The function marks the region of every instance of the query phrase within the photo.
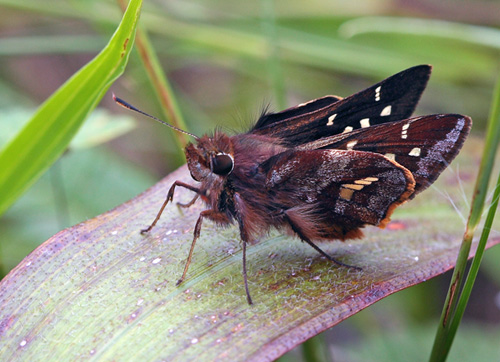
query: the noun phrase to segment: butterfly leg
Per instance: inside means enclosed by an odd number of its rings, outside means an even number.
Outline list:
[[[187,208],[191,206],[196,202],[199,197],[199,194],[196,194],[192,200],[187,203],[179,203],[178,201],[177,205],[178,207]]]
[[[245,223],[242,210],[245,210],[245,205],[241,197],[238,193],[235,193],[234,198],[236,206],[236,217],[239,225],[240,231],[240,237],[242,241],[243,265],[243,276],[245,289],[247,297],[247,301],[249,305],[253,304],[251,296],[249,291],[247,275],[246,260],[246,250],[247,244],[250,240],[250,234]]]
[[[168,192],[166,200],[165,200],[151,225],[145,229],[141,229],[141,234],[147,233],[148,232],[155,226],[169,201],[172,201],[173,199],[175,188],[177,186],[186,188],[198,194],[199,196],[200,191],[199,189],[195,187],[180,181],[175,181],[173,185],[170,188]],[[188,203],[189,206],[197,200],[192,201],[192,202]]]
[[[358,270],[362,270],[362,268],[355,266],[349,265],[341,262],[332,257],[325,252],[315,244],[302,232],[300,228],[285,211],[284,216],[291,228],[299,237],[299,238],[307,243],[322,255],[332,262],[340,266],[341,266]]]
[[[223,213],[211,209],[209,210],[205,210],[201,212],[195,226],[192,244],[191,245],[187,261],[186,262],[183,273],[181,277],[176,284],[177,286],[181,284],[185,278],[190,264],[192,259],[194,249],[196,242],[200,235],[201,231],[202,222],[204,218],[209,218],[209,219],[219,223],[227,223],[228,221],[227,216]]]
[[[249,305],[252,305],[253,303],[250,294],[248,286],[247,276],[246,261],[246,251],[247,241],[243,240],[243,270],[244,284],[247,297],[247,301]]]

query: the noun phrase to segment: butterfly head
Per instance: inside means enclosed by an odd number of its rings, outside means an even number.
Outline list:
[[[218,176],[223,177],[227,176],[233,171],[234,165],[234,158],[232,154],[232,150],[230,138],[226,135],[222,133],[217,133],[212,137],[207,136],[199,137],[163,121],[153,116],[148,114],[125,101],[117,97],[113,93],[113,98],[117,104],[127,109],[137,112],[153,119],[177,131],[188,135],[196,139],[196,144],[189,143],[186,147],[185,151],[189,170],[194,180],[201,181],[206,179],[211,176],[214,177]]]
[[[223,177],[227,176],[234,170],[234,159],[231,150],[229,137],[223,134],[220,134],[213,137],[204,136],[198,139],[196,144],[188,144],[185,151],[187,162],[192,178],[197,181],[202,181],[210,177],[216,176]]]

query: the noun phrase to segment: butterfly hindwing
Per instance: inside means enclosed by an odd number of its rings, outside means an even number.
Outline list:
[[[420,65],[398,73],[373,86],[351,96],[337,101],[320,108],[321,102],[310,102],[308,107],[296,114],[290,113],[286,114],[289,110],[277,114],[263,115],[263,121],[259,120],[251,133],[279,138],[281,143],[286,146],[295,146],[337,134],[346,133],[361,128],[367,128],[374,125],[399,120],[410,117],[415,108],[426,85],[431,72],[431,67],[427,65]]]
[[[311,150],[299,151],[295,150],[283,152],[261,165],[261,172],[266,174],[266,186],[273,194],[275,199],[284,200],[282,207],[303,225],[312,225],[301,229],[311,229],[313,225],[321,225],[322,230],[314,230],[315,234],[322,234],[326,238],[347,238],[359,236],[355,234],[360,226],[367,224],[383,226],[387,223],[394,208],[408,199],[413,192],[414,180],[410,172],[405,168],[381,155],[369,152],[337,150]]]

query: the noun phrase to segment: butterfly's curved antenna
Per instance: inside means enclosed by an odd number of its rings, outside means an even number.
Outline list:
[[[113,98],[116,103],[121,106],[125,108],[136,112],[146,116],[175,130],[179,132],[190,136],[196,139],[197,140],[199,140],[199,137],[193,134],[174,126],[164,121],[145,112],[137,108],[125,101],[119,98],[113,93]]]

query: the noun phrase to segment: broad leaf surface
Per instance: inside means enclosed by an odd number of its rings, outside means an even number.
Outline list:
[[[393,222],[384,230],[371,227],[365,229],[366,238],[346,243],[334,242],[320,245],[328,252],[344,262],[362,267],[362,271],[339,268],[318,255],[312,248],[296,239],[274,233],[261,239],[259,243],[248,248],[249,284],[255,305],[247,306],[241,275],[241,249],[236,226],[223,230],[208,222],[204,224],[187,279],[180,287],[175,286],[187,256],[196,219],[203,206],[198,202],[189,209],[181,211],[174,205],[168,205],[156,228],[147,236],[140,235],[139,230],[151,222],[164,199],[168,188],[175,179],[192,183],[185,165],[139,196],[107,213],[60,232],[42,245],[20,263],[0,284],[0,360],[32,360],[42,355],[58,360],[96,359],[103,360],[162,360],[175,361],[198,360],[272,360],[298,344],[390,294],[438,275],[453,267],[465,223],[459,213],[468,211],[464,196],[474,181],[479,144],[470,140],[450,170],[445,172],[434,186],[393,214]],[[188,202],[192,196],[189,191],[179,190],[174,201]],[[497,237],[490,245],[500,242]]]

